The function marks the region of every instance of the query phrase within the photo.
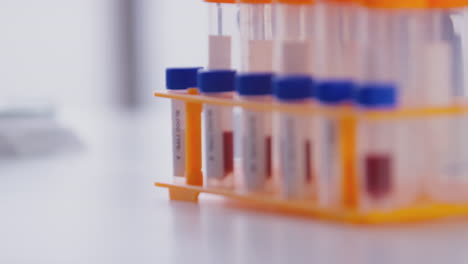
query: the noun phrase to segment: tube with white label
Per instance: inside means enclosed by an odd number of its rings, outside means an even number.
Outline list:
[[[277,120],[278,124],[277,138],[280,161],[279,181],[281,196],[286,199],[301,199],[312,198],[313,192],[311,185],[315,180],[315,173],[313,157],[313,147],[317,142],[313,142],[313,118],[309,115],[300,115],[284,112],[279,112]],[[288,105],[295,106],[304,106],[311,105],[314,92],[314,88],[313,83],[310,77],[302,75],[278,77],[274,83],[274,94],[278,102]]]
[[[241,138],[242,168],[241,174],[242,178],[242,190],[249,192],[266,192],[271,190],[272,180],[272,123],[271,112],[267,111],[258,111],[247,109],[242,109],[241,118],[240,134]],[[240,100],[251,102],[255,102],[268,104],[272,104],[272,82],[273,74],[251,73],[239,75],[236,80],[236,89]]]
[[[272,0],[241,0],[239,9],[241,49],[241,66],[240,70],[243,72],[273,72],[273,7]]]
[[[233,111],[231,107],[219,106],[220,105],[205,104],[203,109],[204,141],[204,151],[205,179],[204,183],[209,187],[220,187],[231,188],[234,184],[234,149],[233,126]],[[233,98],[235,87],[235,71],[223,70],[210,71],[200,72],[198,76],[198,83],[201,93],[206,96],[229,99]]]
[[[309,75],[313,73],[314,59],[315,30],[316,26],[315,22],[317,10],[313,0],[302,0],[298,1],[290,0],[280,0],[275,7],[276,34],[274,63],[275,69],[279,74],[290,75],[296,74]]]
[[[353,120],[346,117],[321,115],[317,119],[317,127],[316,131],[318,139],[316,148],[318,179],[318,205],[325,208],[340,207],[350,203],[356,203],[346,201],[356,199],[345,197],[353,195],[355,191],[347,191],[346,188],[353,188],[354,176],[354,146],[355,138],[352,136],[355,134],[354,129]],[[334,109],[339,109],[346,111],[352,102],[355,86],[352,82],[332,81],[317,84],[317,95],[321,108],[325,110]]]
[[[237,43],[234,43],[233,39],[237,22],[237,7],[234,0],[206,0],[209,6],[209,31],[208,44],[209,48],[208,57],[208,70],[226,70],[233,69],[233,59],[236,59],[233,55],[234,45]]]
[[[185,114],[185,102],[178,100],[172,100],[171,104],[172,126],[172,142],[173,164],[173,174],[175,179],[185,177],[185,121],[186,123]],[[195,67],[193,68],[170,68],[166,69],[166,85],[168,93],[182,94],[186,94],[188,88],[193,88],[197,87],[197,74],[200,68],[201,67]]]

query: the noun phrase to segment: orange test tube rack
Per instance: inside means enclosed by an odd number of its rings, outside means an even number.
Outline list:
[[[170,199],[197,203],[199,194],[209,194],[216,195],[240,202],[242,204],[258,208],[273,209],[279,213],[288,213],[331,221],[356,224],[387,224],[416,222],[454,217],[468,217],[468,204],[443,204],[432,201],[427,197],[423,197],[413,206],[398,209],[362,212],[357,209],[357,202],[356,198],[359,191],[356,181],[353,152],[354,144],[352,138],[356,132],[356,126],[363,118],[366,122],[373,121],[411,119],[424,119],[445,116],[468,116],[468,105],[455,105],[451,106],[388,110],[376,110],[365,112],[358,112],[350,107],[338,109],[325,110],[311,106],[297,106],[285,105],[277,103],[267,104],[230,99],[215,98],[199,95],[196,89],[192,89],[188,94],[174,94],[163,92],[155,92],[155,97],[186,101],[187,108],[187,130],[191,135],[186,137],[187,141],[187,167],[186,182],[156,182],[155,186],[169,189]],[[344,172],[349,174],[344,177],[343,198],[343,207],[339,209],[322,208],[310,201],[297,201],[285,200],[274,194],[251,194],[220,188],[208,188],[203,186],[201,168],[201,125],[200,116],[203,104],[210,104],[228,107],[238,107],[257,111],[280,112],[287,112],[292,114],[316,116],[325,116],[339,119],[344,131],[353,132],[341,135],[343,144],[341,148],[345,150],[342,159],[345,168]]]

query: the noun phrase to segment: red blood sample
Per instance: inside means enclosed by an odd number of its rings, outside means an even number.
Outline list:
[[[266,145],[265,143],[266,149],[266,167],[267,177],[268,179],[272,177],[272,140],[271,136],[268,136],[266,139]]]
[[[388,194],[391,190],[392,180],[392,163],[391,159],[388,155],[380,154],[371,154],[366,157],[365,162],[365,166],[366,188],[367,192],[374,198],[381,198]]]
[[[224,172],[225,176],[233,172],[234,168],[234,159],[233,134],[232,130],[227,132],[223,132],[223,151],[224,161],[223,159],[224,165]]]
[[[306,180],[307,182],[311,182],[312,181],[312,177],[311,160],[312,156],[311,149],[311,145],[310,141],[306,141],[305,147],[305,151],[306,165],[305,163],[306,169]]]

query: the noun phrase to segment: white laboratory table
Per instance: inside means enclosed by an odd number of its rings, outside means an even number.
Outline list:
[[[243,263],[417,263],[468,263],[468,221],[459,220],[398,226],[376,227],[361,227],[330,223],[254,210],[245,211],[232,206],[228,206],[220,199],[204,199],[198,204],[168,201],[166,190],[153,187],[153,182],[158,179],[166,179],[170,172],[170,139],[167,112],[147,111],[135,112],[87,111],[72,111],[63,115],[68,124],[76,130],[86,144],[86,150],[80,153],[34,159],[0,161],[0,263],[191,263],[214,264]]]

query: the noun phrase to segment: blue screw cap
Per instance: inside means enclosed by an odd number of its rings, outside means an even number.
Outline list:
[[[198,71],[203,67],[192,67],[188,68],[166,68],[166,86],[168,90],[182,90],[197,87],[197,77]]]
[[[327,104],[337,104],[352,100],[354,95],[355,88],[355,84],[351,81],[326,80],[318,84],[317,89],[317,96],[320,102]]]
[[[274,93],[276,98],[283,101],[289,101],[306,99],[314,97],[314,84],[310,76],[302,75],[296,75],[294,76],[279,77],[274,80]]]
[[[235,90],[235,80],[236,72],[231,70],[214,70],[210,71],[203,71],[198,74],[198,86],[200,89],[201,93],[210,93],[229,92]]]
[[[273,73],[249,73],[245,74],[237,75],[236,82],[236,89],[239,95],[244,96],[268,95],[272,95],[272,89]]]
[[[356,102],[360,105],[364,107],[372,108],[395,107],[397,103],[397,91],[395,85],[391,84],[367,84],[362,86],[356,94]]]

